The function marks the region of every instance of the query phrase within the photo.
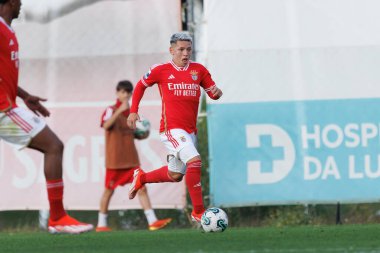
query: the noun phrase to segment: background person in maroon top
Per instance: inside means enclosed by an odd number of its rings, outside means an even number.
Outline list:
[[[49,232],[54,233],[68,233],[75,234],[93,230],[93,225],[82,223],[67,215],[63,207],[63,192],[62,169],[63,143],[50,129],[43,120],[38,115],[46,117],[50,115],[49,111],[40,103],[43,99],[29,94],[18,86],[18,72],[19,68],[18,49],[18,42],[15,33],[11,27],[12,20],[18,17],[21,6],[21,0],[0,0],[0,109],[0,138],[21,148],[28,147],[39,151],[44,154],[44,171],[47,183],[47,187],[50,210],[50,215],[48,227]],[[25,104],[30,110],[18,107],[16,103],[16,95],[23,99]]]
[[[116,188],[132,182],[135,169],[140,168],[140,163],[138,153],[135,144],[135,138],[140,139],[144,139],[148,137],[149,133],[140,137],[134,137],[134,130],[128,127],[127,122],[127,118],[130,112],[129,105],[129,100],[132,96],[133,86],[130,81],[124,80],[118,83],[116,87],[116,95],[117,99],[115,104],[106,109],[101,118],[101,126],[105,131],[105,163],[106,167],[105,188],[100,203],[100,208],[98,216],[98,224],[96,230],[98,232],[106,232],[111,231],[107,221],[109,204]],[[148,223],[148,229],[152,231],[160,229],[164,227],[171,222],[171,218],[162,219],[158,220],[155,213],[152,208],[147,189],[143,186],[138,193],[139,200],[142,207]]]
[[[146,183],[173,182],[180,182],[186,173],[186,183],[193,207],[192,216],[193,220],[199,222],[202,215],[205,209],[203,203],[201,183],[201,158],[196,148],[196,125],[201,87],[205,90],[210,98],[214,99],[218,99],[222,96],[222,92],[216,85],[207,69],[201,64],[190,61],[192,50],[192,38],[186,33],[177,33],[172,35],[170,42],[170,52],[172,56],[172,60],[167,63],[153,66],[141,79],[137,84],[132,99],[132,103],[128,123],[131,128],[135,128],[136,121],[139,120],[138,111],[138,107],[146,88],[152,86],[157,83],[162,101],[162,115],[160,127],[160,136],[161,140],[169,151],[168,158],[168,166],[146,173],[139,169],[135,170],[134,179],[130,188],[129,198],[134,198],[138,190]]]

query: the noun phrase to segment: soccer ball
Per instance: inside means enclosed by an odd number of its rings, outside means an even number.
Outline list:
[[[205,232],[223,232],[228,226],[228,217],[226,213],[221,209],[220,208],[212,207],[213,208],[208,208],[203,214],[201,218],[201,223],[202,227]]]
[[[150,129],[150,125],[151,127],[149,120],[143,118],[141,116],[139,121],[136,121],[136,128],[134,132],[134,137],[138,139],[144,139],[148,137],[149,135]]]

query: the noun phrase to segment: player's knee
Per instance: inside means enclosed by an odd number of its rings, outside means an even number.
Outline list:
[[[145,195],[147,195],[147,189],[144,185],[142,188],[140,188],[137,194],[140,196]]]
[[[180,173],[174,172],[169,171],[168,173],[171,178],[175,181],[178,182],[182,181],[184,175]]]
[[[115,190],[106,188],[104,194],[104,196],[109,197],[113,195],[114,191]]]
[[[62,141],[60,139],[56,138],[57,139],[52,140],[52,142],[50,143],[48,152],[58,154],[62,154],[64,149],[64,145]]]
[[[64,145],[62,141],[58,139],[58,140],[55,144],[55,149],[57,153],[63,153],[64,147]]]
[[[196,156],[192,158],[187,161],[186,165],[189,165],[190,163],[197,162],[202,162],[201,157],[202,156]]]

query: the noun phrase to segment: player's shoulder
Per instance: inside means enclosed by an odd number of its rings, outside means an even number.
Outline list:
[[[155,64],[150,67],[148,71],[143,77],[143,79],[147,79],[152,73],[156,73],[157,74],[161,72],[162,70],[166,68],[166,63],[158,63],[160,64]]]
[[[193,68],[201,71],[208,71],[206,67],[202,64],[198,62],[191,61],[190,64],[189,68],[190,67],[192,70]]]
[[[4,25],[1,21],[0,23],[0,36],[3,37],[8,37],[8,33],[9,33],[8,29],[5,24]]]
[[[7,34],[14,34],[14,31],[12,27],[8,26],[5,22],[0,19],[0,32],[1,30],[4,35],[4,33]]]
[[[168,65],[168,63],[157,63],[159,64],[155,64],[150,67],[150,71],[156,70],[155,71],[163,69],[167,67]]]

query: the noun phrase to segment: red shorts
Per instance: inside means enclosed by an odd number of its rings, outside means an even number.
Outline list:
[[[122,186],[129,183],[132,183],[133,179],[134,170],[140,167],[133,167],[135,168],[121,169],[106,169],[105,186],[107,189],[111,189],[113,190],[118,186]]]

